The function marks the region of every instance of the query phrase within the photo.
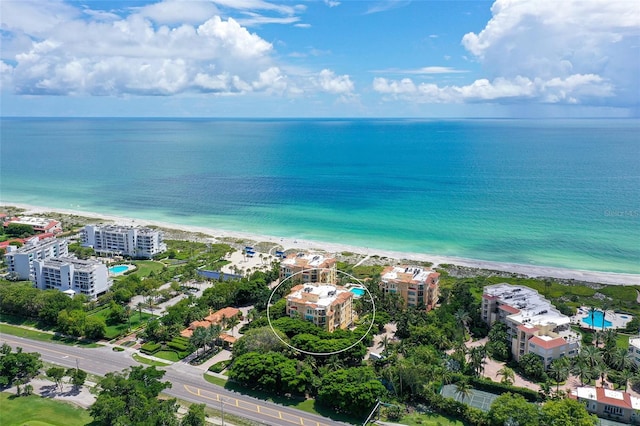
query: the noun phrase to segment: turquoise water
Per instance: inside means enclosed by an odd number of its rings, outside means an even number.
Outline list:
[[[594,311],[593,322],[590,314],[581,320],[582,322],[590,327],[602,327],[604,314],[602,311]],[[605,319],[604,322],[604,327],[607,328],[612,326],[612,322]]]
[[[640,120],[269,120],[149,119],[1,119],[0,202],[24,203],[261,234],[350,244],[365,247],[517,263],[614,272],[640,273]]]
[[[117,265],[108,268],[111,273],[116,274],[122,273],[127,271],[129,268],[128,266],[124,265]]]
[[[367,292],[363,289],[359,288],[351,288],[350,291],[355,295],[359,297],[361,297]]]

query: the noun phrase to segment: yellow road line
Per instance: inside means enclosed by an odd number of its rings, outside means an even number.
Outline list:
[[[300,416],[287,413],[284,414],[289,418],[283,417],[283,413],[279,410],[275,410],[269,407],[263,407],[253,403],[246,403],[242,401],[244,403],[241,407],[237,398],[225,397],[224,403],[231,403],[226,401],[235,400],[235,406],[244,410],[279,419],[293,424],[305,426],[304,418]],[[193,392],[188,385],[183,385],[186,391],[191,394],[214,401],[220,402],[223,395],[215,392],[205,390],[203,391],[199,388],[194,388],[198,391]],[[329,426],[322,423],[316,422],[316,426]],[[268,411],[274,411],[277,415],[269,413]],[[208,396],[204,394],[205,392],[214,396]],[[252,409],[253,405],[255,405],[256,409]]]

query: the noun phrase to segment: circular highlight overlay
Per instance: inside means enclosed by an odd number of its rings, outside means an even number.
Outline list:
[[[366,286],[358,279],[350,274],[340,270],[335,270],[339,273],[357,282],[366,292],[369,296],[372,306],[372,317],[370,325],[364,334],[354,343],[346,348],[331,352],[313,352],[300,349],[283,340],[273,327],[270,316],[270,308],[273,297],[276,291],[289,280],[296,276],[311,270],[304,270],[291,275],[280,282],[272,291],[267,303],[267,318],[270,329],[279,340],[288,347],[302,353],[315,356],[328,356],[344,352],[354,347],[364,340],[364,339],[371,330],[374,324],[376,311],[372,295]],[[322,270],[331,271],[328,268],[318,268],[314,270]]]

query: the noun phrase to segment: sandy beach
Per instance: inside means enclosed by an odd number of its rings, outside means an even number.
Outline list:
[[[279,246],[284,250],[296,249],[305,250],[314,250],[335,253],[349,252],[363,255],[432,263],[434,267],[444,264],[449,264],[472,268],[486,269],[523,275],[531,277],[545,277],[615,285],[640,285],[640,275],[582,270],[576,270],[553,267],[496,262],[427,254],[381,250],[343,244],[287,238],[282,238],[277,236],[261,235],[204,227],[183,225],[143,219],[133,219],[125,217],[86,211],[54,208],[13,203],[2,203],[3,207],[16,207],[26,210],[23,215],[40,214],[51,212],[60,214],[81,216],[112,221],[123,225],[146,226],[153,226],[193,233],[200,233],[210,236],[213,240],[223,238],[243,239],[258,242],[268,242]]]

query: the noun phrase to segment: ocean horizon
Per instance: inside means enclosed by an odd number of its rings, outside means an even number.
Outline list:
[[[381,249],[530,265],[637,274],[640,269],[640,120],[634,119],[338,119],[28,118],[1,118],[0,203],[20,203],[226,230],[346,244]]]

